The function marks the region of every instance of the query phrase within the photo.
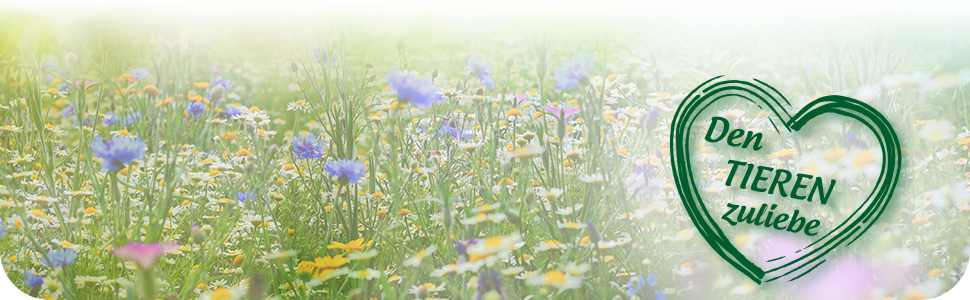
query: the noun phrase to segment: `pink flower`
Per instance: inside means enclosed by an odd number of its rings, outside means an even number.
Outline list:
[[[837,260],[830,265],[827,269],[817,270],[806,277],[808,285],[800,287],[799,294],[805,299],[855,299],[864,298],[872,285],[875,283],[876,270],[869,264],[861,260],[853,258],[843,258]]]
[[[564,120],[580,112],[580,109],[563,109],[553,106],[547,105],[542,108],[549,112],[559,120]]]
[[[90,88],[92,86],[99,83],[98,81],[86,80],[84,80],[84,89]],[[74,86],[80,86],[82,81],[83,80],[75,80],[74,82]]]
[[[514,97],[512,92],[508,93],[508,94],[510,98],[509,100],[510,104],[514,107],[516,107],[527,99],[527,96],[524,94],[520,94],[515,96]]]
[[[112,253],[115,256],[127,260],[131,260],[138,264],[139,268],[144,269],[150,269],[158,258],[168,252],[177,248],[179,244],[174,242],[162,244],[158,243],[145,244],[143,243],[130,242],[124,246],[114,249]]]

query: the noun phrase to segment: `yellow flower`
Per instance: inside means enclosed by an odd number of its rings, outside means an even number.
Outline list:
[[[536,286],[550,286],[558,288],[561,290],[574,289],[580,287],[583,281],[582,276],[573,276],[558,270],[551,270],[542,275],[537,276],[527,279],[528,284]]]
[[[338,268],[343,265],[349,262],[351,259],[345,258],[341,255],[337,255],[332,257],[328,256],[316,258],[314,262],[315,266],[319,268],[334,268],[332,269]],[[329,245],[327,249],[330,249]]]
[[[245,260],[245,255],[241,254],[240,254],[236,256],[233,261],[233,265],[236,267],[240,267]]]
[[[368,269],[361,270],[352,272],[348,275],[349,277],[359,279],[370,280],[381,276],[381,272],[373,269],[368,268]]]
[[[129,83],[133,83],[137,81],[133,76],[128,73],[125,73],[118,77],[117,81],[122,82]]]
[[[142,88],[141,92],[146,95],[153,97],[155,97],[159,95],[159,91],[157,87],[153,85],[148,85],[143,88]]]
[[[253,154],[249,151],[245,149],[240,149],[234,154],[238,157],[243,157],[248,156]]]
[[[213,292],[211,296],[211,300],[219,300],[232,299],[234,295],[228,289],[224,287],[220,287]]]
[[[363,238],[359,238],[350,242],[346,244],[339,242],[333,241],[329,246],[328,244],[327,249],[339,249],[345,252],[355,250],[361,250],[365,247]]]
[[[420,251],[411,257],[404,261],[404,266],[416,266],[420,265],[422,260],[426,257],[432,254],[436,251],[436,245],[432,245],[427,248]]]

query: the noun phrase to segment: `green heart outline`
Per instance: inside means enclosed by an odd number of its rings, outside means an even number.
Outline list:
[[[714,82],[724,75],[709,79],[689,93],[680,104],[671,123],[670,144],[671,166],[676,187],[684,206],[696,228],[710,246],[724,259],[756,283],[770,282],[789,275],[808,266],[813,266],[788,281],[793,281],[809,273],[826,261],[825,256],[830,252],[847,241],[849,246],[866,232],[882,214],[888,205],[899,179],[901,164],[900,146],[898,138],[892,126],[884,116],[868,104],[848,97],[835,95],[825,96],[813,101],[792,116],[784,107],[791,107],[790,102],[778,91],[762,81],[754,79],[755,83],[741,80],[725,80]],[[741,97],[761,107],[766,105],[790,132],[799,130],[814,117],[828,113],[834,113],[854,119],[867,126],[878,138],[882,152],[882,168],[876,186],[864,202],[844,221],[834,229],[796,253],[811,249],[806,253],[789,260],[784,264],[766,271],[749,260],[726,237],[704,204],[691,172],[688,132],[701,112],[717,101],[729,97]],[[782,104],[769,90],[780,97],[787,106]],[[782,256],[765,262],[773,262],[786,258]],[[772,120],[776,131],[780,132]],[[810,249],[818,244],[818,248]]]

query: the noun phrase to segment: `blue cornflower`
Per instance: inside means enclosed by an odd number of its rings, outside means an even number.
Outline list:
[[[869,146],[867,142],[859,137],[853,133],[849,132],[846,137],[846,141],[860,148],[864,149],[868,149]]]
[[[2,220],[0,220],[0,237],[5,237],[6,226]]]
[[[128,137],[118,135],[109,140],[105,141],[101,137],[97,136],[91,141],[90,145],[93,155],[101,160],[102,169],[110,171],[116,171],[133,161],[142,157],[145,152],[145,143],[140,137],[133,140]]]
[[[413,103],[421,107],[429,107],[435,102],[444,100],[437,92],[437,88],[431,81],[424,79],[418,79],[414,73],[405,75],[396,69],[386,73],[385,79],[388,83],[389,87],[394,90],[401,102]]]
[[[659,290],[655,291],[653,287],[657,285],[658,277],[653,273],[647,275],[646,281],[642,275],[631,276],[631,280],[627,282],[627,289],[626,293],[628,297],[633,298],[635,295],[638,299],[645,300],[666,300],[666,294]]]
[[[200,102],[191,102],[191,101],[187,103],[186,108],[186,112],[191,116],[194,118],[198,118],[199,117],[205,112],[206,106],[204,103]]]
[[[84,127],[85,126],[88,126],[92,124],[93,124],[94,120],[93,118],[89,117],[82,119]],[[78,124],[78,120],[74,118],[73,123],[76,127]]]
[[[316,45],[312,50],[312,55],[315,62],[325,65],[333,64],[337,62],[338,54],[336,51],[332,55],[328,55],[327,49],[321,45]]]
[[[45,54],[41,62],[42,69],[43,68],[50,69],[55,69],[59,66],[59,62],[57,58],[54,56],[50,54]]]
[[[226,118],[231,118],[245,113],[245,107],[240,106],[236,105],[229,105],[228,107],[227,105],[225,112]]]
[[[245,202],[246,200],[250,200],[255,199],[255,195],[256,196],[253,192],[249,191],[243,191],[245,192],[241,192],[237,193],[236,198],[239,202]]]
[[[454,242],[454,246],[456,250],[459,255],[465,255],[468,248],[469,247],[476,244],[477,243],[476,239],[472,238],[471,239],[465,240],[457,240]]]
[[[146,69],[142,68],[134,68],[130,69],[129,74],[137,80],[141,80],[149,77],[151,75],[150,74]]]
[[[72,85],[68,83],[65,83],[61,85],[57,89],[59,93],[67,93],[72,87]]]
[[[24,284],[27,286],[32,288],[40,286],[43,282],[44,278],[40,276],[36,276],[32,271],[28,270],[24,272],[25,276]]]
[[[458,140],[470,138],[472,135],[472,130],[468,129],[464,129],[457,127],[450,126],[447,120],[439,129],[439,136],[443,135],[447,135],[454,139],[458,139]]]
[[[232,89],[233,85],[232,86],[231,80],[227,79],[223,80],[221,75],[218,76],[210,79],[210,82],[211,86],[205,91],[210,94],[211,88],[212,86],[221,85],[225,91]]]
[[[584,79],[594,66],[595,57],[592,54],[581,52],[569,60],[565,61],[559,69],[554,70],[552,79],[556,81],[555,90],[568,90],[577,87],[580,81]]]
[[[128,115],[124,118],[123,125],[125,127],[133,125],[136,121],[140,120],[142,116],[139,112],[135,112]]]
[[[293,139],[293,153],[300,159],[318,159],[323,156],[324,148],[324,144],[321,140],[311,133],[301,133],[298,137]]]
[[[470,57],[465,68],[465,69],[471,71],[472,75],[474,75],[478,77],[480,83],[487,88],[490,89],[494,88],[495,81],[489,77],[492,72],[492,68],[489,66],[488,62],[483,59],[479,57]]]
[[[75,115],[75,107],[71,104],[63,109],[62,112],[62,117],[65,118],[69,118]]]
[[[643,120],[642,126],[649,132],[656,128],[658,124],[659,110],[656,108],[652,108]]]
[[[112,112],[108,112],[103,114],[102,121],[105,125],[114,125],[120,118],[121,117]]]
[[[52,250],[47,253],[45,258],[41,258],[41,262],[50,268],[73,265],[78,255],[75,251],[69,248],[57,251]]]
[[[502,288],[502,282],[498,271],[486,272],[488,271],[483,271],[479,278],[476,294],[477,295],[476,300],[481,300],[484,298],[496,298],[500,299],[504,298],[504,292]]]
[[[336,177],[341,184],[351,183],[354,184],[359,184],[359,179],[364,176],[366,169],[365,164],[356,160],[348,159],[338,159],[337,161],[329,160],[325,165],[325,170],[334,177]]]

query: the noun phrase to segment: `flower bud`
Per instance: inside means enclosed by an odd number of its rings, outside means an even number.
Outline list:
[[[429,295],[427,288],[422,285],[420,286],[419,286],[417,295],[418,299],[426,299]]]
[[[513,56],[510,55],[505,58],[505,63],[507,67],[510,67],[515,64],[514,63],[515,61]]]
[[[404,48],[403,39],[398,39],[397,44],[396,42],[396,47],[398,51],[402,51],[406,48]]]
[[[431,76],[433,79],[438,77],[439,73],[439,71],[436,67],[431,73]]]
[[[521,226],[522,222],[521,218],[518,214],[518,213],[511,210],[506,211],[507,218],[512,224],[517,226]]]
[[[65,61],[70,65],[74,65],[74,64],[77,60],[77,55],[73,52],[69,52],[66,54]]]
[[[214,102],[217,102],[221,100],[223,96],[224,90],[223,86],[221,84],[217,84],[211,88],[210,95],[212,99],[210,99]]]
[[[362,291],[358,288],[351,291],[348,297],[348,299],[364,299],[364,296]]]
[[[246,256],[242,254],[238,254],[233,260],[233,265],[236,267],[241,267],[241,266],[245,260]]]
[[[597,245],[600,240],[600,235],[598,231],[595,227],[592,221],[587,223],[587,228],[588,234],[590,238],[590,242],[594,245]]]
[[[371,61],[367,61],[365,64],[365,67],[368,69],[372,69],[374,66],[372,62]]]
[[[39,284],[30,288],[32,289],[29,291],[28,295],[32,297],[37,298],[40,292],[43,285],[41,284]]]
[[[193,243],[197,244],[201,244],[200,245],[204,243],[206,239],[206,234],[197,226],[192,226],[191,233],[190,235]]]
[[[290,68],[293,73],[298,72],[298,66],[295,62],[291,62]]]
[[[250,279],[249,281],[248,300],[259,300],[264,299],[265,289],[266,285],[263,277],[257,274]]]

